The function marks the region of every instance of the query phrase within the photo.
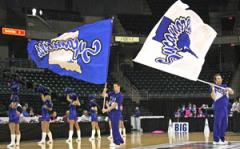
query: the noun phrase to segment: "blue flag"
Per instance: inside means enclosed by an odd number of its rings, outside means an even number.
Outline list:
[[[40,68],[47,68],[56,73],[60,75],[69,76],[81,80],[96,84],[103,84],[106,82],[108,73],[108,67],[110,51],[110,46],[112,31],[112,19],[108,19],[97,22],[93,24],[88,24],[77,28],[63,34],[56,38],[50,40],[44,41],[39,41],[33,40],[28,43],[28,54],[37,65]]]

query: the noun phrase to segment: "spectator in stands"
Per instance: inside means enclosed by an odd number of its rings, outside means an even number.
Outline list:
[[[24,107],[27,111],[28,110],[28,106],[29,108],[28,103],[26,103],[23,105],[23,109]]]
[[[201,107],[199,109],[198,107],[198,112],[197,117],[200,118],[205,117],[205,114],[204,116],[203,111]]]
[[[192,111],[192,115],[193,117],[197,117],[197,108],[196,104],[193,104]]]
[[[184,117],[185,115],[185,104],[183,104],[180,112],[181,112],[181,117]]]
[[[68,122],[69,112],[70,111],[66,111],[65,115],[63,116],[63,120],[64,122]]]
[[[232,104],[231,112],[240,112],[238,108],[239,104],[239,102],[237,98],[233,101],[235,102]]]
[[[174,115],[176,119],[177,118],[180,118],[181,116],[181,111],[180,113],[181,109],[179,106],[178,108]]]
[[[31,117],[35,116],[35,115],[34,111],[32,107],[30,107],[29,110],[29,116]]]
[[[22,114],[24,117],[29,117],[29,113],[27,111],[26,106],[23,106],[22,111],[23,109]]]
[[[189,102],[188,107],[191,111],[192,109],[192,104],[190,103]]]
[[[239,115],[240,112],[240,108],[239,110],[240,104],[239,102],[240,98],[239,96],[238,99],[237,97],[232,105],[231,111],[233,115],[233,130],[234,132],[238,132],[239,128],[238,127],[240,126],[238,121],[240,120],[240,113]]]
[[[204,117],[207,117],[208,115],[209,106],[206,104],[204,104],[200,107],[204,115]],[[212,106],[212,108],[213,108],[213,107]]]
[[[51,120],[51,122],[57,122],[57,112],[55,111],[53,111],[50,118]]]
[[[84,109],[83,114],[80,118],[80,121],[83,122],[90,122],[91,121],[90,117],[88,113],[89,112],[85,110]]]
[[[135,109],[134,114],[135,117],[137,117],[141,116],[141,113],[139,108],[138,105]]]
[[[185,113],[184,117],[187,118],[192,117],[192,114],[191,107],[187,107],[186,106],[185,110],[184,114]]]

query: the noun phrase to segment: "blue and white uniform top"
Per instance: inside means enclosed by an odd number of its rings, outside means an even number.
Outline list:
[[[110,97],[111,105],[114,101],[115,102],[119,105],[114,109],[110,111],[112,112],[121,112],[121,108],[123,100],[123,94],[121,92],[117,93],[113,92],[109,92],[108,95],[109,99]]]
[[[213,99],[214,101],[214,108],[222,107],[226,107],[226,109],[229,103],[229,96],[228,92],[225,92],[225,90],[219,87],[215,86],[214,89],[215,95],[215,99]],[[228,86],[225,84],[220,85],[221,87],[225,88]],[[210,90],[210,94],[212,92],[212,88],[210,86],[209,92]]]

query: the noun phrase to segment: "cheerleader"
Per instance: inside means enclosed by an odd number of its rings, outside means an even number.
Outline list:
[[[74,125],[77,131],[77,137],[76,142],[80,142],[81,138],[81,133],[79,125],[77,120],[78,120],[76,109],[77,106],[80,106],[80,103],[78,98],[76,94],[74,93],[70,93],[69,95],[68,93],[66,98],[69,103],[70,103],[69,106],[69,114],[68,118],[69,126],[69,136],[67,140],[65,141],[68,143],[72,142],[72,138],[74,131],[74,127],[73,129]]]
[[[95,101],[95,96],[91,96],[89,97],[90,99],[90,111],[91,117],[92,133],[90,139],[89,137],[90,142],[91,140],[95,140],[95,135],[97,129],[98,140],[102,139],[101,138],[100,128],[99,128],[97,115],[98,107],[97,103]]]
[[[46,142],[46,135],[47,135],[49,139],[50,140],[46,143],[51,144],[53,143],[52,134],[50,130],[49,129],[50,113],[48,112],[52,111],[53,104],[51,100],[51,96],[49,91],[43,91],[45,92],[41,93],[41,99],[43,103],[42,108],[42,119],[41,123],[42,133],[42,138],[40,142],[37,143],[40,144],[45,144]]]
[[[21,145],[20,144],[21,132],[20,134],[19,123],[20,112],[21,107],[19,103],[19,99],[18,95],[11,95],[10,100],[11,104],[10,102],[8,113],[9,119],[9,127],[11,135],[11,143],[7,146],[8,148],[13,147],[16,145],[17,146]],[[16,139],[16,143],[15,141]]]

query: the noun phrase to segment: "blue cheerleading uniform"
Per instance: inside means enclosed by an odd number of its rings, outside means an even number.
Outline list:
[[[109,91],[108,96],[112,102],[115,102],[119,105],[115,108],[117,109],[112,109],[110,112],[111,116],[111,120],[113,135],[113,142],[118,145],[122,144],[124,142],[120,134],[119,129],[119,123],[121,116],[121,107],[123,100],[123,95],[120,91],[119,93],[110,92]]]
[[[229,97],[228,93],[224,93],[226,92],[222,89],[216,86],[214,91],[216,96],[216,99],[214,99],[213,107],[214,111],[214,121],[213,134],[213,138],[215,142],[219,142],[221,139],[221,141],[225,141],[225,131],[227,130],[228,124],[228,113]],[[225,88],[228,87],[224,84],[223,84],[220,86]],[[212,88],[210,88],[210,92],[212,92]]]
[[[14,123],[19,124],[19,115],[17,113],[17,107],[19,106],[17,106],[13,108],[9,106],[8,114],[9,118],[9,123]],[[11,95],[10,101],[11,103],[10,102],[10,106],[11,104],[12,103],[17,103],[18,105],[19,101],[19,97],[16,95]]]
[[[14,123],[19,124],[19,115],[17,113],[17,108],[13,108],[9,107],[8,113],[9,117],[9,123]]]
[[[77,100],[78,97],[77,97],[76,93],[73,93],[73,92],[69,94],[69,98],[71,99],[71,103],[69,105],[69,120],[73,120],[77,121],[77,116],[76,105],[73,104],[73,102]]]
[[[92,107],[97,107],[97,104],[95,102],[91,102],[90,105],[90,111],[91,121],[94,122],[98,122],[97,113],[95,110],[92,110]]]
[[[73,100],[69,105],[69,120],[73,120],[77,121],[77,114],[76,109],[76,105],[73,105]]]
[[[43,101],[42,110],[42,121],[48,121],[49,123],[50,119],[50,115],[49,112],[45,107],[45,106],[49,108],[52,108],[53,106],[53,105],[52,101],[48,100],[47,99],[44,103]]]

